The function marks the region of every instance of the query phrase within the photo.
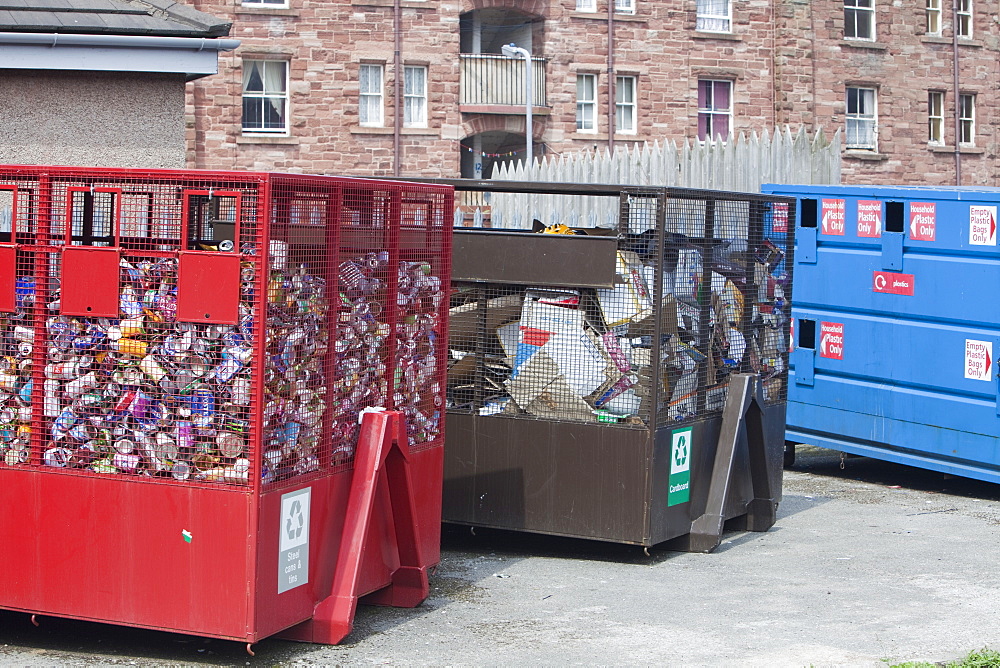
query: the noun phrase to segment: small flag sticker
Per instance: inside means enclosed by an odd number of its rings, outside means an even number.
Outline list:
[[[191,543],[192,539],[192,535],[189,531],[185,529],[186,530],[182,530],[182,536],[185,542],[190,543]]]

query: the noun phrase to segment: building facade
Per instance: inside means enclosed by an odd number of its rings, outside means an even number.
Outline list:
[[[127,2],[123,0],[103,0],[97,3],[69,0],[57,3],[9,3],[0,14],[0,112],[5,120],[0,136],[0,164],[76,165],[163,168],[183,168],[187,162],[186,82],[216,73],[219,53],[236,48],[239,42],[227,39],[230,23],[174,2]],[[0,217],[6,207],[0,200]]]
[[[655,140],[704,139],[788,126],[844,132],[844,182],[994,185],[997,159],[996,119],[1000,96],[996,90],[1000,36],[995,7],[977,0],[913,0],[683,0],[330,0],[321,3],[310,0],[198,0],[197,9],[233,20],[232,34],[243,46],[220,59],[220,75],[195,83],[188,95],[189,165],[201,168],[252,169],[381,176],[488,177],[497,162],[524,160],[529,152],[526,129],[530,126],[534,158]]]

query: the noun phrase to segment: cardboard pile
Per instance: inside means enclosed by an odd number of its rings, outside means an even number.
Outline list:
[[[783,254],[771,243],[751,254],[743,250],[703,257],[702,247],[681,241],[669,253],[617,251],[617,278],[613,288],[571,289],[557,287],[471,286],[457,291],[451,311],[449,407],[471,406],[476,396],[485,398],[478,410],[482,416],[501,413],[549,419],[616,423],[651,424],[654,383],[658,383],[659,419],[680,420],[723,408],[730,373],[750,370],[762,374],[769,398],[779,398],[783,392],[784,348]],[[655,304],[657,263],[663,260],[661,301]],[[659,360],[652,359],[658,323],[660,336]],[[749,273],[758,287],[757,294],[748,295]]]

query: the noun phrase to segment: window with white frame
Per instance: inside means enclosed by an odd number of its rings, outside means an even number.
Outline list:
[[[593,74],[577,74],[577,88],[576,125],[577,131],[588,133],[596,132],[596,120],[597,102],[596,97],[597,75]]]
[[[732,8],[730,0],[696,0],[696,29],[700,31],[719,32],[729,33],[732,29]]]
[[[848,149],[877,150],[877,91],[873,88],[847,87],[846,121],[846,145]]]
[[[576,11],[585,12],[596,12],[596,0],[576,0]]]
[[[731,128],[732,110],[732,82],[724,80],[698,80],[698,137],[700,141],[720,139],[725,140],[729,138]]]
[[[971,39],[973,35],[972,6],[972,0],[957,0],[956,15],[957,13],[957,33],[958,37],[967,38]]]
[[[976,95],[972,94],[961,94],[959,97],[959,126],[960,132],[959,143],[972,146],[975,142],[976,102]]]
[[[427,66],[404,66],[404,127],[427,127]]]
[[[615,11],[619,13],[628,14],[634,14],[636,10],[636,4],[635,0],[615,0]]]
[[[926,34],[931,35],[941,35],[942,31],[942,11],[941,0],[926,0]]]
[[[242,129],[244,133],[287,133],[289,128],[288,119],[288,62],[283,60],[242,60],[243,77],[242,98]]]
[[[944,92],[936,91],[929,91],[928,96],[928,143],[939,145],[944,145]]]
[[[636,134],[636,104],[637,80],[635,76],[617,76],[615,87],[616,109],[615,107],[616,132],[626,134]]]
[[[380,64],[363,64],[359,67],[359,124],[363,126],[383,126],[383,81],[384,67]]]
[[[844,14],[845,20],[844,35],[846,39],[869,40],[875,40],[875,25],[874,0],[844,0]]]

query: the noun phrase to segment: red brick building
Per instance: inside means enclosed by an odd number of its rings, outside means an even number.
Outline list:
[[[997,152],[995,122],[1000,96],[997,91],[1000,27],[992,6],[977,0],[957,0],[956,16],[947,0],[683,0],[326,0],[243,0],[195,0],[197,9],[233,20],[232,37],[243,41],[239,50],[222,56],[219,76],[195,83],[189,94],[189,163],[196,167],[411,176],[486,176],[497,161],[525,159],[527,151],[526,54],[531,56],[533,153],[537,157],[650,140],[694,138],[801,125],[844,132],[844,182],[956,184],[993,186]],[[502,47],[509,43],[519,48],[505,56]]]

